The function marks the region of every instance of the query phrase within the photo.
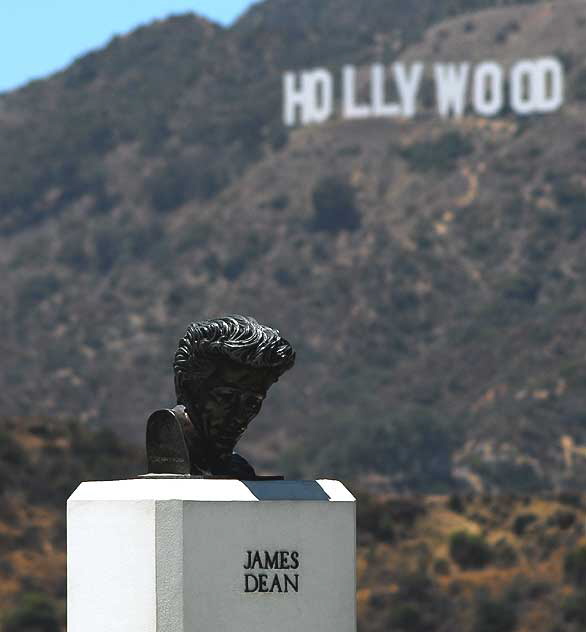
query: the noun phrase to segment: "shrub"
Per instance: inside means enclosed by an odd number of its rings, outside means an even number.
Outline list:
[[[527,527],[537,521],[538,517],[532,513],[525,513],[517,516],[514,521],[512,527],[512,531],[518,536],[522,536],[525,532]]]
[[[19,292],[19,305],[24,312],[28,309],[35,311],[39,303],[48,298],[59,289],[59,281],[57,277],[50,273],[41,273],[27,279],[26,281],[22,282]]]
[[[241,255],[236,255],[228,259],[224,265],[222,269],[223,274],[227,280],[233,281],[237,279],[244,271],[246,267],[247,262],[246,258]]]
[[[521,275],[511,278],[504,284],[503,293],[506,299],[532,304],[537,301],[541,288],[541,284],[539,279],[524,275]]]
[[[268,132],[268,141],[273,150],[277,152],[284,148],[287,144],[289,139],[289,131],[284,125],[280,124],[271,127]]]
[[[480,460],[471,463],[471,467],[488,482],[496,486],[517,491],[515,492],[523,493],[543,491],[547,483],[540,476],[531,464],[527,463],[517,463],[513,461],[500,460],[492,462]],[[487,318],[495,318],[496,323],[498,318],[508,318],[514,313],[513,310],[506,311],[500,306],[495,305],[495,308],[501,311],[495,311],[494,315],[487,316]]]
[[[500,28],[496,31],[494,41],[498,44],[502,44],[506,43],[510,35],[520,30],[520,26],[517,21],[513,20],[505,24]]]
[[[576,521],[576,514],[570,511],[563,511],[561,510],[554,513],[548,520],[548,525],[555,526],[562,530],[568,529],[574,525]]]
[[[297,281],[296,276],[292,271],[290,266],[283,266],[285,265],[276,267],[273,275],[275,279],[280,286],[287,287],[293,287],[297,285]]]
[[[566,580],[578,586],[584,585],[586,581],[586,545],[583,545],[566,554],[564,561],[564,573]]]
[[[44,594],[34,593],[26,593],[21,598],[19,603],[13,610],[9,611],[4,620],[3,632],[60,632],[60,626],[56,608],[52,600]]]
[[[286,208],[289,204],[289,196],[286,194],[279,194],[271,199],[270,204],[271,208],[275,210],[282,210]]]
[[[434,566],[434,570],[436,574],[445,576],[449,575],[451,571],[449,561],[444,558],[440,558],[435,561]]]
[[[191,197],[190,184],[190,177],[187,169],[174,166],[170,166],[157,171],[148,183],[147,181],[147,190],[150,195],[152,205],[157,211],[162,212],[170,211],[184,203]]]
[[[483,537],[463,531],[459,531],[452,534],[450,540],[450,557],[463,569],[478,569],[483,568],[492,561],[493,554],[490,546]]]
[[[169,162],[155,173],[146,184],[146,188],[151,200],[153,208],[160,212],[169,212],[194,198],[209,199],[219,192],[226,183],[226,178],[220,169],[211,165],[201,166],[186,160],[177,159]]]
[[[7,432],[3,431],[0,431],[0,463],[10,466],[23,466],[27,461],[27,457],[26,453],[19,443]]]
[[[400,154],[408,163],[413,170],[424,172],[435,170],[444,172],[452,170],[460,158],[470,155],[473,151],[474,147],[471,141],[457,131],[452,131],[444,134],[434,141],[427,141],[416,143],[402,150]]]
[[[465,510],[465,504],[464,500],[461,495],[456,494],[452,494],[448,500],[447,506],[449,510],[455,513],[463,514]]]
[[[374,497],[368,494],[361,494],[359,498],[360,504],[360,510],[357,517],[358,530],[363,533],[367,532],[372,534],[377,540],[389,542],[395,541],[395,533],[390,515],[384,509],[384,505],[376,501]]]
[[[426,513],[425,507],[421,500],[417,497],[409,498],[405,497],[392,499],[385,503],[384,507],[394,524],[403,526],[408,529],[412,529],[417,519]]]
[[[579,592],[568,596],[562,604],[562,611],[564,620],[569,623],[577,623],[582,629],[586,627],[586,594],[583,592]]]
[[[577,508],[581,508],[582,504],[582,499],[580,494],[571,492],[564,491],[559,493],[557,497],[558,502],[565,505]]]
[[[87,267],[88,257],[83,243],[77,235],[76,237],[66,239],[61,245],[57,257],[58,261],[77,270],[85,269]]]
[[[475,632],[512,632],[516,626],[517,620],[517,614],[515,606],[508,601],[501,600],[481,599],[476,606],[476,621]]]
[[[392,630],[401,630],[416,632],[425,632],[428,628],[422,614],[421,609],[418,604],[412,603],[398,604],[391,609],[389,621]]]
[[[102,273],[108,273],[119,259],[123,253],[123,244],[117,231],[114,227],[104,226],[96,230],[94,243],[95,255],[95,262],[97,269]]]
[[[514,548],[507,540],[503,538],[496,543],[493,550],[494,563],[501,568],[509,568],[513,567],[517,564],[518,558],[517,554]]]
[[[547,595],[552,593],[553,585],[546,581],[538,579],[533,579],[523,574],[516,574],[504,593],[504,598],[511,603],[520,604],[526,601],[535,601],[543,598]]]
[[[352,231],[357,230],[361,224],[361,216],[355,200],[356,195],[353,187],[346,179],[338,176],[330,176],[321,179],[315,187],[312,196],[314,211],[312,226],[313,230],[335,233],[345,230]]]
[[[444,622],[448,614],[449,603],[431,579],[421,572],[412,574],[408,574],[398,578],[398,590],[393,596],[389,607],[390,613],[388,621],[388,629],[399,632],[425,632],[438,629],[440,622]]]

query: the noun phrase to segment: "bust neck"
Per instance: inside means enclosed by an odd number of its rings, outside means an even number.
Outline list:
[[[214,444],[206,431],[205,423],[196,410],[190,406],[178,405],[177,407],[184,413],[185,419],[183,428],[188,450],[190,456],[191,468],[193,474],[203,473],[204,474],[211,474],[225,460],[230,458],[231,452],[225,455],[219,455]]]

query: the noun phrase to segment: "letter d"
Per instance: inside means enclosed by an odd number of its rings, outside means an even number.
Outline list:
[[[258,589],[258,580],[256,576],[252,574],[245,574],[245,592],[247,593],[256,592]],[[249,582],[250,579],[252,582]]]

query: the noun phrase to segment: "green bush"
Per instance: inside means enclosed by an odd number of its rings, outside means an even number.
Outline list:
[[[60,632],[61,628],[55,605],[53,601],[46,595],[37,593],[27,593],[22,595],[18,604],[14,609],[10,610],[4,618],[3,625],[3,632]]]
[[[459,531],[452,534],[450,538],[450,556],[463,570],[483,568],[491,562],[493,557],[493,553],[490,546],[483,537],[463,531]]]
[[[534,467],[528,463],[519,463],[504,460],[492,462],[479,459],[470,464],[474,471],[486,481],[498,487],[503,487],[509,489],[513,489],[521,493],[533,493],[541,491],[547,486],[547,482],[539,476]],[[494,313],[496,318],[509,318],[515,313],[510,308],[506,314],[502,306],[495,305],[495,309],[500,310]]]
[[[564,491],[559,493],[557,497],[558,502],[562,504],[576,508],[582,508],[582,498],[580,494],[571,492]],[[575,369],[576,368],[581,369],[581,362],[578,367],[574,366],[571,368]],[[568,374],[573,372],[569,371],[566,366],[566,370]],[[567,376],[570,377],[570,375]]]
[[[562,213],[562,217],[564,221],[565,232],[569,240],[574,240],[580,236],[586,229],[586,192],[580,184],[567,175],[552,170],[548,170],[543,178],[552,186],[553,191],[553,195]]]
[[[516,20],[512,20],[505,24],[497,30],[494,41],[498,44],[502,44],[506,43],[510,35],[520,30],[520,25]]]
[[[378,540],[390,543],[395,540],[395,531],[389,513],[385,511],[382,503],[376,501],[374,497],[369,494],[360,494],[359,498],[360,506],[360,510],[357,516],[357,524],[359,532],[372,534]]]
[[[156,172],[147,183],[147,190],[150,195],[152,205],[158,212],[166,212],[174,209],[189,200],[192,195],[190,176],[189,170],[183,165],[169,165]]]
[[[406,574],[398,577],[398,591],[393,595],[389,608],[388,628],[394,632],[429,632],[439,629],[440,625],[444,623],[449,614],[449,603],[432,579],[423,573]]]
[[[576,513],[569,511],[565,511],[559,510],[552,515],[548,518],[547,525],[554,526],[562,530],[566,530],[572,527],[576,522]]]
[[[289,195],[285,193],[279,194],[272,198],[269,204],[272,209],[277,210],[282,210],[286,208],[289,204]]]
[[[312,230],[336,233],[344,230],[351,231],[357,230],[361,224],[361,218],[359,210],[356,204],[356,194],[354,189],[347,179],[337,176],[323,177],[316,185],[312,195],[314,214],[311,224]]]
[[[583,545],[566,554],[564,561],[564,573],[566,581],[574,584],[577,586],[583,586],[586,581],[586,545]]]
[[[475,617],[476,621],[475,632],[511,632],[515,629],[517,622],[517,613],[515,605],[508,601],[503,600],[482,599],[477,603]]]
[[[447,504],[447,508],[451,511],[455,513],[462,514],[465,512],[465,502],[462,496],[458,494],[452,494],[449,498]]]
[[[162,213],[171,211],[194,198],[203,199],[210,199],[223,188],[226,183],[226,177],[219,168],[212,165],[202,166],[188,160],[177,159],[169,160],[167,164],[154,173],[146,184],[146,189],[154,209]]]
[[[541,287],[541,283],[538,278],[534,278],[528,275],[519,275],[509,279],[504,283],[503,294],[506,299],[532,304],[537,301]]]
[[[53,274],[48,272],[46,273],[40,273],[33,276],[22,282],[19,292],[19,305],[21,309],[25,311],[28,309],[35,311],[39,303],[48,298],[59,289],[59,279]]]
[[[514,548],[506,539],[503,538],[496,542],[493,548],[493,557],[495,565],[496,565],[502,568],[512,568],[517,564],[518,556]]]
[[[418,604],[414,603],[405,603],[403,604],[398,604],[391,609],[389,619],[389,623],[392,630],[415,632],[425,632],[429,629]]]
[[[13,466],[23,466],[27,461],[27,456],[25,451],[21,446],[8,432],[0,431],[0,463],[4,465]]]
[[[473,143],[460,133],[455,130],[444,134],[434,141],[419,142],[401,150],[400,154],[408,163],[413,170],[423,172],[428,172],[433,170],[445,172],[454,169],[458,160],[471,154],[474,149]]]
[[[517,516],[514,521],[512,527],[512,531],[518,536],[522,536],[525,532],[528,526],[536,522],[538,518],[536,514],[532,513],[525,513]]]
[[[564,621],[577,624],[582,629],[586,629],[586,595],[583,591],[568,596],[562,603],[562,612]]]
[[[436,574],[444,576],[450,575],[451,571],[449,561],[444,558],[440,558],[434,561],[434,570]]]

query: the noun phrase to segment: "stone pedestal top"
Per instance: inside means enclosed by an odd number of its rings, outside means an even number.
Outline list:
[[[86,501],[147,500],[169,500],[235,502],[278,501],[309,501],[354,502],[354,497],[341,482],[334,480],[242,481],[229,479],[173,478],[160,477],[152,478],[147,477],[127,480],[87,482],[81,484],[72,495],[68,502]]]

